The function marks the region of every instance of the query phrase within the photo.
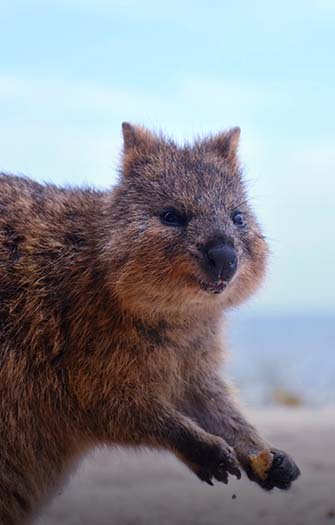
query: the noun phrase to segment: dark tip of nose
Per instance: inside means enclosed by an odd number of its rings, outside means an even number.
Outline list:
[[[237,256],[234,248],[227,244],[221,244],[217,244],[209,246],[205,249],[205,261],[206,269],[210,276],[216,280],[221,279],[227,281],[231,279],[235,273],[237,268]]]

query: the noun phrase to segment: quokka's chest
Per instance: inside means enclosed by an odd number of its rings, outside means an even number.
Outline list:
[[[140,346],[153,354],[163,352],[171,356],[171,359],[175,359],[174,354],[182,361],[189,358],[193,354],[202,352],[213,341],[217,338],[216,328],[212,323],[206,322],[189,322],[180,320],[174,323],[163,320],[156,322],[149,322],[133,321],[127,332],[129,337],[129,342],[130,346],[137,343]]]
[[[145,323],[137,321],[132,323],[126,332],[127,336],[123,335],[122,339],[126,347],[126,352],[133,365],[128,369],[132,376],[136,376],[139,382],[151,383],[155,385],[160,385],[165,388],[178,389],[193,375],[193,370],[201,368],[203,362],[207,361],[216,345],[216,334],[214,328],[205,324],[196,326],[182,323],[172,325],[166,322],[152,323]]]

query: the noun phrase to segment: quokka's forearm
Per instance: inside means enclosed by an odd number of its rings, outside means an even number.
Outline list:
[[[115,430],[111,433],[109,441],[138,446],[140,445],[164,449],[173,453],[182,461],[201,479],[211,484],[212,477],[225,483],[228,479],[228,473],[240,477],[239,468],[233,451],[223,439],[207,432],[194,421],[171,405],[152,401],[148,407],[133,412],[132,420],[127,422],[126,427],[128,436],[119,434]]]
[[[152,400],[147,407],[138,407],[132,411],[132,415],[131,419],[121,413],[118,416],[118,423],[116,426],[114,421],[110,423],[110,435],[103,438],[107,441],[118,442],[122,444],[141,445],[157,448],[162,448],[175,453],[187,461],[192,462],[198,462],[201,458],[201,444],[213,438],[207,432],[185,414],[178,411],[171,404],[156,402]],[[125,433],[120,429],[126,429]]]
[[[184,411],[203,428],[207,431],[223,438],[229,445],[233,447],[238,457],[242,464],[246,462],[250,455],[258,452],[269,446],[265,439],[262,438],[255,427],[249,422],[241,412],[234,398],[230,388],[220,378],[216,377],[206,383],[196,384],[192,386],[192,390],[188,393],[187,400],[184,405]]]

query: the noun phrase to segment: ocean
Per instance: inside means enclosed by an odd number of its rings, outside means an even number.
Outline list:
[[[229,354],[224,373],[233,378],[243,400],[252,405],[269,405],[279,403],[305,404],[312,406],[335,405],[335,317],[276,316],[246,317],[233,313],[228,320],[228,346]]]

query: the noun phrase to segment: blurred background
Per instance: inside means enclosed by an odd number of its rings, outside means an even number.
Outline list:
[[[261,1],[209,2],[171,0],[167,2],[124,0],[60,0],[53,2],[38,0],[0,0],[0,117],[0,170],[25,174],[38,180],[72,185],[84,183],[106,188],[115,183],[121,145],[120,124],[126,120],[168,133],[181,140],[238,125],[242,128],[240,153],[253,202],[271,246],[272,256],[268,278],[263,290],[247,305],[232,315],[231,346],[232,350],[231,369],[246,399],[259,403],[288,402],[319,404],[335,402],[335,347],[334,343],[335,301],[334,269],[335,265],[334,204],[335,180],[335,38],[335,3],[331,0]]]

